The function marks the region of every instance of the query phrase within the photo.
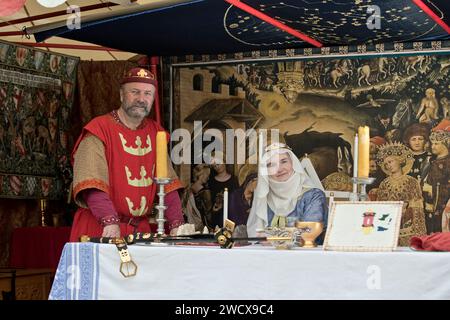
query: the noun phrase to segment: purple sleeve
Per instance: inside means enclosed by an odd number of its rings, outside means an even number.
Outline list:
[[[102,225],[118,224],[120,221],[118,215],[108,194],[102,191],[97,189],[91,188],[83,191],[83,197],[89,208],[92,213],[98,222]]]
[[[169,229],[172,229],[184,224],[184,218],[182,213],[181,204],[180,198],[177,191],[175,190],[170,192],[165,196],[165,200],[167,207],[167,208],[165,212],[165,216],[168,221],[169,225]]]

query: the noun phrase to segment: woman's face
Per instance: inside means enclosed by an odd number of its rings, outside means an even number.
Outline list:
[[[204,170],[200,177],[201,183],[203,184],[207,182],[209,178],[209,170],[205,170],[205,172]]]
[[[432,142],[431,147],[432,153],[439,156],[439,155],[444,154],[447,150],[446,146],[441,142]]]
[[[411,148],[414,152],[423,152],[425,149],[425,138],[422,136],[412,136],[409,140],[409,144]]]
[[[292,161],[288,153],[281,154],[276,154],[271,157],[268,162],[267,166],[269,177],[276,181],[280,182],[287,181],[291,176],[293,172],[293,166]]]
[[[395,156],[389,156],[384,159],[384,164],[387,171],[391,173],[389,174],[394,174],[400,172],[401,172],[401,163],[399,158]]]

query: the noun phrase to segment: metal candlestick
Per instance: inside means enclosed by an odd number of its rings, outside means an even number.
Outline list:
[[[158,184],[159,188],[157,195],[159,196],[159,203],[155,207],[158,211],[158,216],[156,220],[158,224],[157,233],[159,235],[163,235],[165,234],[165,230],[164,226],[165,220],[164,214],[167,207],[164,203],[164,199],[166,192],[165,194],[164,186],[170,183],[171,179],[169,178],[157,178],[155,179],[157,186]]]
[[[369,185],[375,182],[376,178],[370,177],[353,177],[352,180],[353,184],[359,185],[361,186],[359,194],[357,193],[356,192],[357,198],[356,200],[350,199],[353,201],[365,201],[369,200],[369,198],[366,192],[366,185]],[[352,198],[353,196],[354,192],[353,194],[352,192]]]

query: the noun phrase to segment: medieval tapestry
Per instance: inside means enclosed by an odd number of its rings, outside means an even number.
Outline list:
[[[5,42],[0,42],[0,175],[0,197],[17,198],[41,198],[56,199],[62,197],[71,178],[71,174],[67,144],[67,133],[70,123],[69,115],[72,108],[78,62],[79,58],[34,49]]]
[[[300,159],[307,154],[326,190],[352,191],[353,143],[358,126],[366,125],[370,127],[370,176],[376,178],[376,182],[369,186],[371,200],[386,201],[405,201],[407,207],[403,213],[401,235],[430,233],[448,229],[448,213],[445,208],[449,199],[450,159],[448,155],[450,122],[450,56],[449,43],[440,42],[422,43],[388,44],[384,45],[311,49],[275,51],[228,55],[174,57],[170,60],[173,77],[172,113],[174,121],[173,128],[185,128],[193,132],[193,121],[201,121],[202,129],[215,128],[222,131],[226,129],[279,129],[281,138]],[[197,189],[204,190],[211,179],[205,177],[214,173],[212,169],[181,165],[178,172],[186,184],[198,184]],[[243,164],[227,170],[235,176],[238,189],[246,188],[255,177],[256,165]],[[218,205],[213,196],[207,207]]]

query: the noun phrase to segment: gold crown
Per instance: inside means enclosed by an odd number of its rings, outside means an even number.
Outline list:
[[[433,131],[430,136],[430,141],[435,143],[438,142],[442,142],[448,144],[449,144],[450,136],[450,132],[442,130],[437,130],[439,131]]]
[[[386,157],[391,156],[395,156],[400,157],[402,161],[414,160],[413,159],[413,154],[411,150],[403,144],[399,142],[394,142],[392,143],[387,143],[382,145],[378,147],[377,158],[377,162],[381,167],[381,165]]]
[[[130,214],[134,216],[142,216],[146,214],[148,210],[148,208],[146,198],[147,197],[143,196],[141,198],[140,207],[136,208],[138,209],[133,209],[134,207],[134,203],[129,199],[131,198],[126,197],[126,199],[128,206]]]
[[[146,187],[152,185],[153,181],[151,177],[149,175],[146,179],[147,173],[144,166],[141,166],[140,171],[140,175],[141,179],[132,179],[132,174],[130,170],[127,166],[125,166],[125,170],[127,178],[128,184],[132,186],[139,187]]]
[[[130,70],[127,75],[127,77],[137,77],[151,79],[155,79],[155,76],[150,72],[146,70],[141,68],[137,73],[136,70],[137,69]]]
[[[129,147],[126,146],[128,142],[126,140],[122,134],[123,133],[119,133],[119,136],[121,140],[123,148],[124,151],[130,154],[139,156],[143,156],[152,151],[152,146],[150,137],[147,134],[146,141],[147,147],[140,147],[142,146],[142,142],[140,136],[137,136],[135,142],[135,146],[136,144],[137,148]]]

